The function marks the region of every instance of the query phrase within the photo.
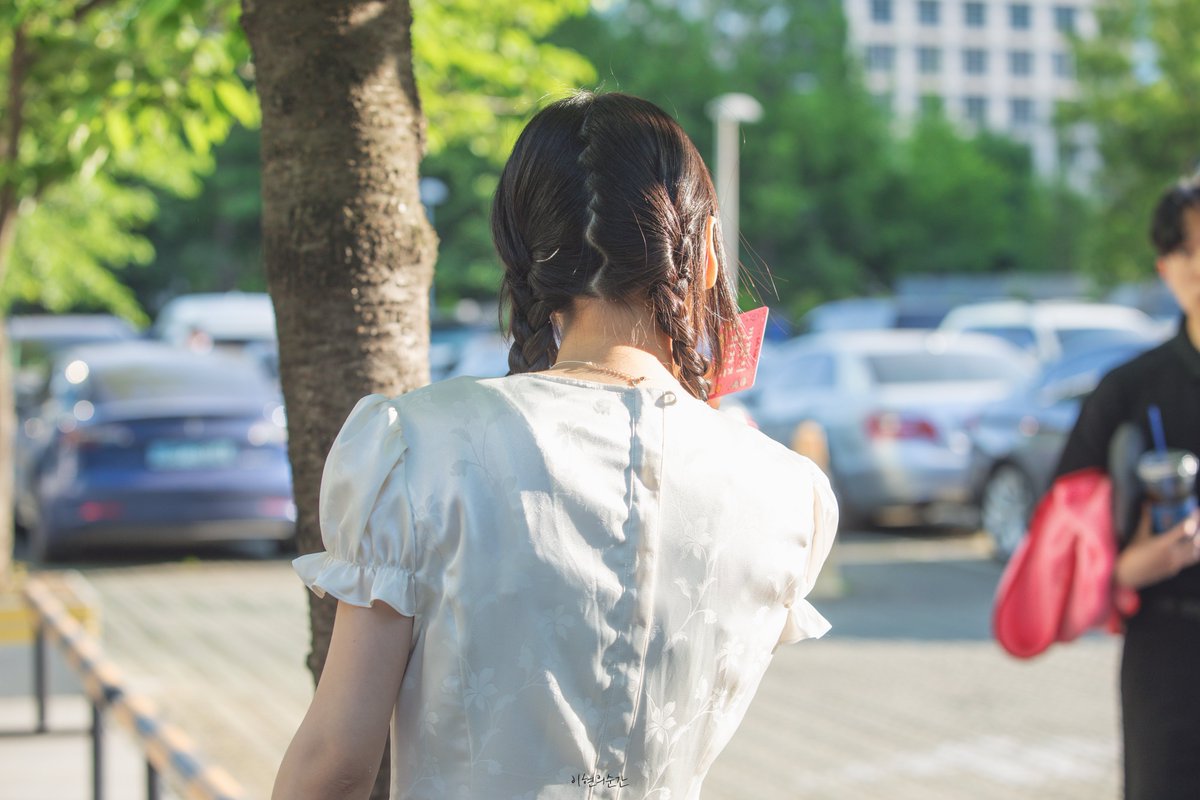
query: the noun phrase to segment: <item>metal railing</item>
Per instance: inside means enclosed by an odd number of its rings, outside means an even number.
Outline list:
[[[188,737],[178,728],[162,720],[154,706],[146,697],[129,692],[117,667],[104,657],[99,644],[67,610],[46,584],[35,576],[30,576],[25,583],[23,594],[35,617],[34,660],[34,687],[36,706],[36,733],[47,733],[48,677],[47,640],[57,643],[80,679],[91,706],[92,797],[96,800],[104,799],[105,717],[111,716],[121,723],[141,745],[146,764],[146,797],[150,800],[160,800],[163,792],[163,775],[169,776],[187,800],[244,800],[243,790],[225,770],[202,762]]]

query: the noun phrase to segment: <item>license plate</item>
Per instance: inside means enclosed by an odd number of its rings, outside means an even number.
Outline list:
[[[150,443],[146,450],[146,464],[149,469],[158,471],[201,470],[223,468],[233,465],[237,461],[238,450],[236,444],[230,440],[212,440],[208,441],[159,441]]]

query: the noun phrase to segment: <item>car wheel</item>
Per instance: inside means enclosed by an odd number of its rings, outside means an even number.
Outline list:
[[[1005,561],[1011,557],[1025,536],[1036,500],[1033,487],[1029,478],[1021,469],[1006,463],[995,470],[984,486],[981,502],[982,525],[993,541],[995,555]]]

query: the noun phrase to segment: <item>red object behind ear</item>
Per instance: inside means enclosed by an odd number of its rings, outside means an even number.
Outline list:
[[[741,337],[736,336],[733,329],[726,330],[725,340],[729,342],[741,341],[745,345],[744,349],[732,348],[726,355],[726,363],[721,373],[716,376],[709,398],[713,399],[750,388],[755,381],[765,333],[768,310],[766,305],[740,314],[735,323],[741,328]]]
[[[1028,659],[1045,651],[1052,643],[1073,641],[1088,630],[1103,625],[1111,632],[1121,632],[1124,618],[1137,611],[1138,597],[1132,590],[1115,588],[1112,579],[1117,550],[1113,526],[1112,484],[1104,470],[1091,467],[1059,477],[1035,510],[1028,534],[1005,569],[997,591],[993,617],[993,632],[998,642],[1013,656]]]

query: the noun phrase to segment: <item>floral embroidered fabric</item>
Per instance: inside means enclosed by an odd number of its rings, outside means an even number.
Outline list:
[[[830,626],[805,599],[832,545],[838,513],[827,479],[814,465],[730,416],[713,410],[677,388],[611,386],[542,373],[487,380],[453,379],[393,399],[369,395],[354,408],[328,455],[321,491],[320,516],[326,551],[297,558],[295,568],[312,590],[361,606],[379,600],[414,618],[414,645],[392,723],[393,799],[456,798],[686,800],[698,797],[705,773],[738,727],[777,644],[822,635]]]

